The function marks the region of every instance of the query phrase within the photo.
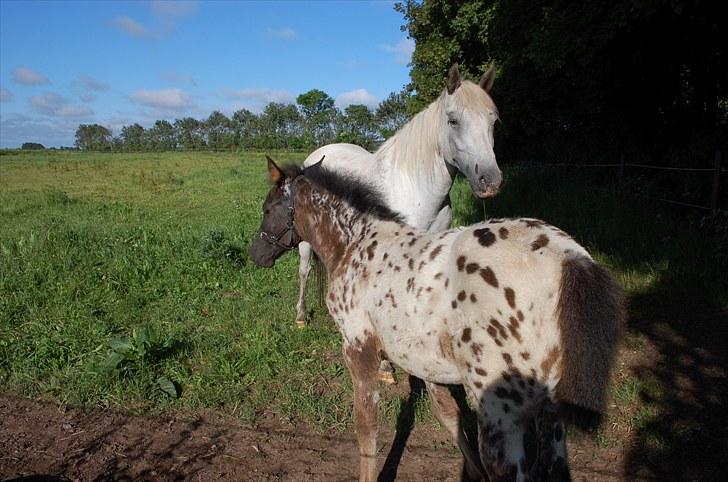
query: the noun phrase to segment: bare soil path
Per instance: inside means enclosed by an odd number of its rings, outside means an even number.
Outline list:
[[[211,412],[171,413],[151,418],[102,409],[83,410],[66,408],[55,404],[2,395],[0,399],[0,480],[47,481],[120,481],[143,480],[166,481],[292,481],[315,480],[338,481],[353,480],[357,473],[357,448],[354,433],[323,433],[303,427],[284,427],[274,422],[264,422],[254,430],[243,427],[234,419]],[[382,448],[380,462],[384,467],[381,479],[451,481],[459,481],[460,455],[441,429],[417,426],[413,429],[404,449],[400,446],[391,447],[396,434],[391,428],[384,427],[380,438]],[[575,480],[603,481],[622,480],[619,461],[625,456],[619,451],[601,449],[591,442],[571,449],[571,460]]]

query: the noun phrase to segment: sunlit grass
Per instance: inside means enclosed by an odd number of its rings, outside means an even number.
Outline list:
[[[323,428],[343,428],[351,421],[351,384],[340,354],[340,338],[324,309],[315,309],[309,327],[299,331],[293,324],[297,291],[297,256],[288,253],[270,270],[256,268],[247,256],[250,239],[258,228],[262,200],[268,187],[263,153],[191,153],[111,154],[68,152],[2,153],[0,161],[0,389],[80,405],[116,405],[143,411],[177,408],[216,407],[252,424],[264,410],[272,410],[285,420],[305,420]],[[559,178],[556,184],[550,174],[505,168],[506,182],[499,197],[487,201],[475,200],[462,178],[457,180],[452,195],[455,225],[469,224],[487,217],[538,216],[570,232],[612,270],[631,296],[674,290],[725,296],[724,269],[712,251],[717,243],[708,235],[697,236],[664,213],[657,215],[644,206],[628,204],[614,186],[591,187],[582,179]],[[98,368],[113,355],[112,342],[132,336],[135,329],[150,324],[171,347],[134,362],[129,370],[105,371]],[[617,381],[612,394],[618,403],[639,407],[618,417],[615,422],[626,428],[644,425],[652,412],[637,394],[652,390],[650,380],[632,378]],[[381,402],[380,412],[394,422],[404,400],[396,398]],[[432,422],[424,397],[415,407],[415,419]],[[159,377],[170,379],[178,390],[176,398],[160,389]],[[278,153],[275,160],[301,162],[305,154]],[[649,317],[651,306],[647,301],[632,311]],[[645,341],[633,333],[626,342],[640,348]]]

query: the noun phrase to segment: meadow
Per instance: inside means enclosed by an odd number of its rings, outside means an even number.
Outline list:
[[[257,230],[267,186],[264,153],[111,153],[3,151],[0,156],[0,391],[80,406],[108,406],[149,413],[172,409],[215,408],[252,425],[267,410],[285,421],[303,421],[322,430],[351,428],[350,381],[340,356],[339,336],[324,309],[311,302],[311,322],[303,331],[294,327],[298,256],[288,253],[271,269],[257,269],[248,256],[248,247]],[[630,297],[630,327],[613,385],[609,420],[597,435],[600,446],[629,447],[627,461],[657,473],[685,458],[684,470],[689,471],[688,459],[725,436],[720,420],[725,420],[726,366],[728,307],[728,222],[723,215],[704,216],[633,197],[636,179],[617,186],[613,173],[504,165],[505,183],[497,199],[475,201],[460,178],[452,194],[456,226],[495,216],[538,216],[570,232],[617,275]],[[403,396],[384,399],[381,410],[391,424],[405,402]],[[272,153],[277,161],[302,162],[304,153]],[[434,424],[423,398],[417,408],[417,418]]]

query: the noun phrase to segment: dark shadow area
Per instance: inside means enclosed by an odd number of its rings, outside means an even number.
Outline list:
[[[398,468],[408,440],[413,428],[415,419],[415,410],[418,400],[425,395],[425,386],[423,381],[418,378],[413,376],[409,376],[409,380],[410,392],[406,402],[399,412],[397,419],[395,436],[378,478],[378,482],[388,482],[396,480]]]
[[[632,428],[625,446],[626,454],[623,460],[623,475],[627,481],[636,477],[657,480],[724,480],[728,448],[728,331],[728,233],[723,217],[651,201],[635,196],[633,186],[618,185],[613,172],[566,167],[510,166],[501,195],[485,204],[488,217],[537,217],[565,230],[619,275],[629,292],[629,360],[624,369],[639,391],[634,399],[611,401],[621,409],[628,405]]]

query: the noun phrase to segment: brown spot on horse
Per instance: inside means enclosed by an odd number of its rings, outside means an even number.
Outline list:
[[[493,271],[489,266],[484,268],[480,269],[479,273],[482,278],[487,283],[495,288],[498,288],[499,284],[497,279]]]
[[[538,250],[544,247],[549,243],[549,239],[547,235],[545,234],[541,234],[532,242],[531,246],[531,250],[534,251]]]
[[[511,308],[515,308],[516,307],[515,298],[515,293],[513,289],[509,287],[505,287],[507,288],[504,288],[505,297],[508,303],[508,304]]]
[[[473,231],[474,236],[478,239],[479,244],[484,247],[488,247],[492,245],[496,241],[496,237],[494,233],[488,228],[480,228],[482,229],[477,229]]]

